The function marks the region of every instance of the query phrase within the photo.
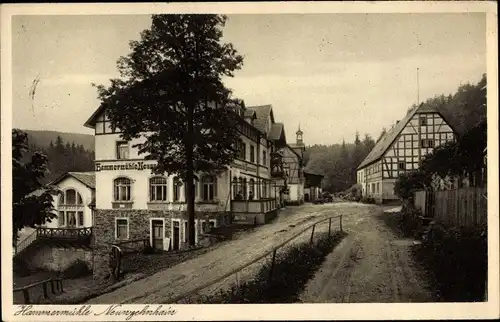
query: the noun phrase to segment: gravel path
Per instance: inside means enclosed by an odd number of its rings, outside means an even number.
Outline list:
[[[369,303],[412,302],[433,302],[432,293],[423,276],[422,271],[411,258],[410,249],[414,244],[414,240],[401,240],[391,231],[379,217],[392,215],[390,211],[383,213],[380,207],[372,206],[369,215],[361,216],[352,216],[350,221],[344,225],[348,235],[327,258],[313,279],[309,281],[301,297],[301,302],[312,303]]]
[[[334,203],[336,204],[312,205],[306,205],[295,207],[289,207],[281,212],[275,222],[261,226],[254,230],[240,236],[236,239],[222,244],[211,251],[192,259],[125,286],[115,291],[93,299],[88,302],[93,304],[130,303],[168,303],[170,299],[195,288],[209,281],[214,280],[223,275],[272,249],[276,245],[297,233],[316,221],[333,215],[344,214],[344,222],[350,222],[354,218],[366,216],[373,207],[356,203]]]

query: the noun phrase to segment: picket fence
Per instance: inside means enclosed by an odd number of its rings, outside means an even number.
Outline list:
[[[440,222],[447,225],[460,226],[479,226],[487,224],[487,188],[469,187],[452,190],[446,190],[430,192],[431,191],[416,191],[414,197],[414,206],[418,209],[420,209],[425,217],[433,217],[436,222]]]

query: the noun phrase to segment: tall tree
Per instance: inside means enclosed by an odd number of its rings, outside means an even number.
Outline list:
[[[18,236],[18,232],[25,227],[34,227],[52,219],[56,217],[53,211],[52,194],[56,193],[56,189],[48,188],[41,190],[42,186],[41,180],[45,175],[48,169],[48,161],[46,156],[39,152],[33,152],[30,162],[22,162],[24,154],[28,152],[28,142],[26,133],[18,129],[12,129],[12,173],[13,195],[13,226],[13,243],[15,246]],[[37,190],[41,193],[33,193]]]
[[[227,19],[224,15],[153,15],[151,28],[142,32],[140,41],[130,42],[131,52],[128,56],[119,58],[117,65],[121,78],[112,79],[110,87],[98,86],[99,97],[111,121],[123,131],[122,138],[128,140],[145,136],[145,142],[138,147],[140,154],[146,154],[146,158],[156,160],[155,173],[175,174],[181,177],[187,185],[188,240],[190,245],[195,244],[194,221],[194,172],[214,173],[224,170],[236,156],[235,146],[239,135],[237,129],[239,120],[234,112],[235,105],[240,103],[231,98],[231,92],[222,82],[222,76],[232,77],[234,71],[242,67],[243,57],[239,55],[230,43],[222,43],[222,31]]]
[[[56,141],[55,146],[58,151],[61,152],[64,150],[64,143],[62,138],[58,135],[56,139]]]
[[[375,142],[372,137],[368,134],[365,134],[365,137],[363,141],[363,145],[364,145],[367,152],[367,154],[374,148],[376,143]]]

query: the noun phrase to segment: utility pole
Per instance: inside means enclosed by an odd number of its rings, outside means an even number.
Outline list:
[[[419,68],[417,68],[417,107],[420,103],[419,96]]]

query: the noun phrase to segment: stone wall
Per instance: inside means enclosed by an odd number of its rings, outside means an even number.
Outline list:
[[[25,253],[22,254],[23,260],[28,264],[30,268],[37,268],[51,271],[62,272],[78,260],[85,262],[91,271],[93,268],[93,256],[92,251],[76,248],[63,248],[40,244],[34,247]]]
[[[164,236],[168,238],[172,238],[171,234],[172,230],[172,219],[177,220],[187,220],[187,211],[156,210],[112,209],[100,210],[98,208],[95,212],[95,221],[93,230],[94,236],[94,279],[101,279],[110,276],[109,260],[111,249],[111,245],[132,240],[142,239],[146,239],[150,240],[150,223],[151,219],[164,219]],[[208,228],[210,219],[216,220],[216,226],[222,226],[230,224],[231,218],[228,213],[206,212],[196,212],[195,219],[201,221],[206,220]],[[123,240],[116,239],[115,224],[117,218],[128,218],[128,238]],[[179,245],[181,249],[186,248],[187,244],[181,236]],[[183,232],[184,226],[181,222],[180,229],[180,235],[184,236]],[[201,235],[201,225],[198,225],[198,235]]]

